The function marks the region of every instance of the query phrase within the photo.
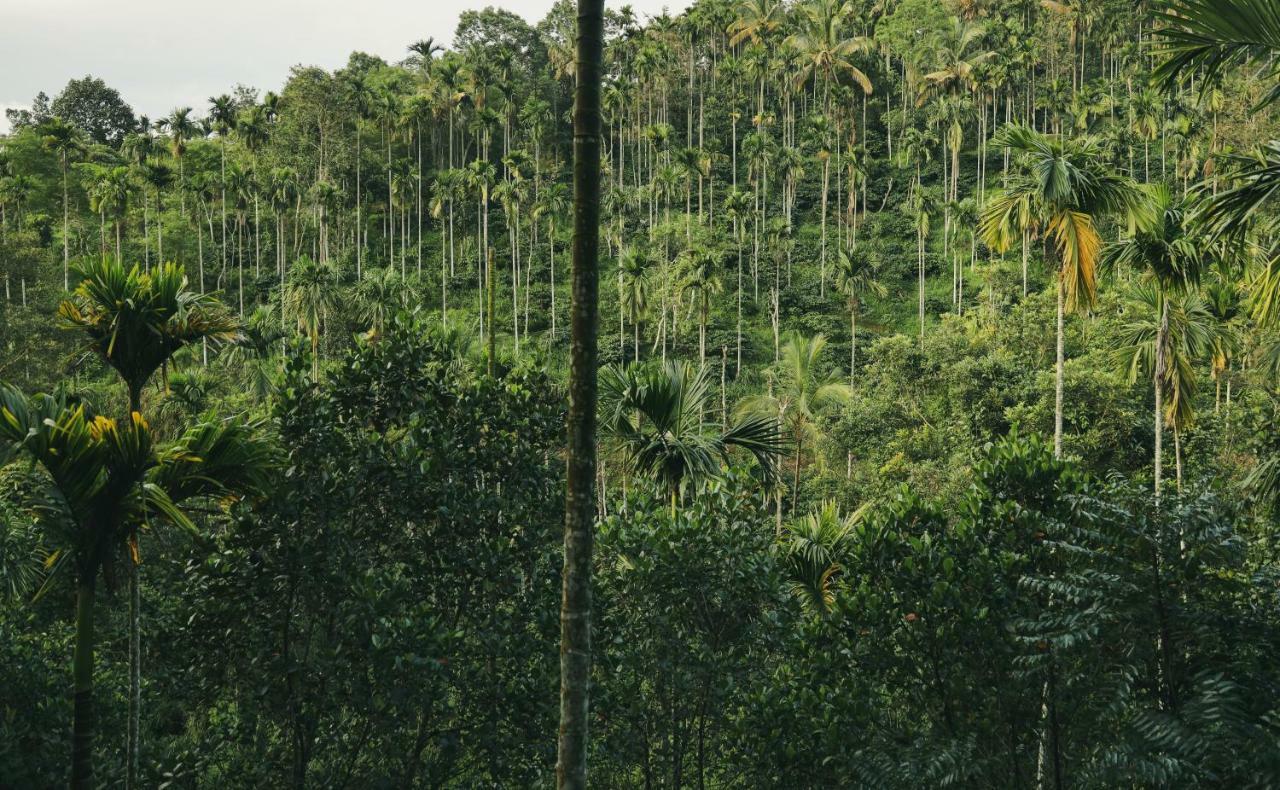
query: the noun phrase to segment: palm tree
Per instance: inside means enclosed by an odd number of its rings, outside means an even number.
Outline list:
[[[155,194],[156,206],[156,215],[157,257],[159,261],[164,261],[163,248],[163,223],[162,219],[164,191],[173,185],[173,171],[169,165],[161,161],[148,161],[141,164],[139,168],[141,179],[144,185],[151,187]],[[145,205],[145,191],[144,193],[144,207]]]
[[[218,136],[221,161],[220,166],[221,206],[221,268],[225,271],[227,263],[226,195],[226,146],[227,138],[234,129],[237,121],[235,100],[226,93],[209,99],[210,107],[208,120]]]
[[[1057,284],[1054,455],[1061,457],[1062,438],[1065,313],[1091,307],[1096,293],[1096,268],[1102,242],[1095,223],[1107,214],[1143,215],[1146,196],[1131,179],[1117,173],[1107,165],[1094,138],[1071,140],[1046,135],[1016,124],[1004,127],[991,139],[995,146],[1007,149],[1023,157],[1023,171],[1010,177],[1007,187],[990,198],[981,211],[979,229],[986,245],[1001,254],[1025,233],[1038,233],[1044,236],[1046,264],[1057,269]]]
[[[240,338],[238,325],[215,296],[188,291],[186,276],[173,264],[162,264],[145,273],[135,266],[127,270],[117,259],[89,261],[76,272],[81,284],[59,307],[59,316],[68,326],[85,333],[89,349],[115,371],[127,388],[130,414],[141,414],[141,392],[151,377],[181,349],[199,342],[227,343]],[[136,787],[138,762],[140,707],[139,589],[137,531],[128,535],[134,561],[129,564],[130,609],[130,691],[127,763],[127,782]]]
[[[255,275],[259,273],[260,263],[259,224],[258,154],[270,139],[270,127],[265,107],[261,105],[254,105],[241,113],[237,121],[236,134],[250,154],[250,164],[249,177],[246,183],[251,192],[254,215],[254,243]]]
[[[926,293],[926,243],[930,232],[932,218],[936,212],[938,200],[935,187],[924,188],[917,185],[908,202],[909,210],[915,225],[917,244],[918,314],[920,345],[924,349],[925,337]]]
[[[1139,300],[1152,296],[1157,329],[1150,347],[1154,352],[1149,364],[1143,366],[1151,373],[1154,396],[1154,496],[1159,501],[1161,489],[1163,424],[1174,421],[1165,417],[1163,399],[1167,389],[1177,398],[1184,390],[1169,383],[1179,383],[1178,360],[1171,358],[1169,352],[1186,346],[1192,339],[1185,337],[1176,343],[1171,339],[1170,310],[1173,297],[1185,294],[1199,284],[1206,259],[1207,240],[1195,233],[1190,226],[1188,212],[1164,184],[1150,188],[1154,221],[1140,229],[1132,236],[1109,245],[1104,252],[1102,263],[1107,268],[1122,266],[1132,267],[1146,274],[1153,287],[1139,292]],[[1171,403],[1172,414],[1179,414],[1190,407],[1188,403]],[[1182,300],[1176,306],[1183,309],[1201,308]],[[1130,368],[1131,375],[1136,375],[1138,363],[1136,357]]]
[[[319,381],[320,341],[332,315],[337,311],[342,303],[340,289],[341,277],[336,267],[329,261],[317,262],[306,256],[302,256],[293,264],[283,297],[285,312],[294,316],[298,328],[310,341],[314,381]]]
[[[737,250],[737,284],[736,293],[737,315],[735,334],[736,334],[736,356],[735,379],[739,373],[742,365],[742,312],[743,290],[743,251],[745,240],[747,219],[754,214],[750,195],[734,187],[726,197],[724,202],[726,214],[732,224]]]
[[[849,18],[850,5],[847,0],[811,0],[799,7],[798,30],[785,41],[801,57],[794,81],[797,90],[811,79],[823,85],[822,107],[825,115],[830,116],[830,85],[845,75],[859,86],[865,95],[872,94],[872,85],[867,75],[852,62],[854,54],[871,51],[873,44],[866,36],[847,36],[844,31],[844,21]]]
[[[1280,99],[1280,88],[1275,87],[1276,55],[1280,50],[1280,22],[1273,4],[1267,0],[1170,0],[1157,15],[1161,24],[1156,34],[1162,39],[1158,54],[1165,56],[1154,76],[1172,86],[1179,84],[1185,75],[1194,73],[1206,89],[1219,84],[1222,75],[1240,70],[1250,65],[1261,65],[1272,81],[1272,87],[1254,109],[1260,110]],[[1256,156],[1234,155],[1226,158],[1227,163],[1234,166],[1237,185],[1218,193],[1199,210],[1201,217],[1216,234],[1243,232],[1260,213],[1280,184],[1280,141],[1271,139]]]
[[[823,411],[847,401],[851,395],[850,386],[822,373],[820,360],[827,341],[823,335],[807,336],[795,330],[787,332],[778,368],[771,372],[770,392],[749,397],[740,406],[740,413],[768,416],[782,427],[793,443],[795,453],[792,486],[792,497],[798,494],[803,453],[807,446],[816,446],[821,436],[818,423]],[[781,529],[781,498],[779,494],[778,524]]]
[[[284,264],[286,252],[284,241],[284,218],[289,209],[295,205],[300,197],[297,174],[292,168],[274,168],[270,174],[267,186],[268,200],[275,218],[276,230],[275,250],[276,254],[276,273],[282,287],[284,279]]]
[[[650,283],[648,273],[650,261],[646,253],[640,247],[628,247],[623,250],[619,258],[619,283],[620,291],[619,300],[620,306],[633,328],[633,361],[639,361],[640,343],[639,325],[646,316],[649,308]]]
[[[836,280],[837,287],[845,296],[850,313],[851,343],[851,350],[849,372],[849,384],[853,386],[856,367],[856,334],[857,318],[864,299],[869,295],[884,297],[887,293],[887,288],[876,279],[878,266],[867,254],[849,249],[841,249],[837,263]]]
[[[444,51],[443,47],[435,41],[433,37],[429,37],[415,42],[408,47],[408,51],[418,56],[422,69],[425,73],[430,71],[431,66],[435,54]]]
[[[554,343],[557,334],[557,322],[555,272],[555,242],[557,219],[568,211],[569,201],[563,184],[552,183],[542,190],[533,212],[535,222],[545,216],[548,224],[549,269],[551,324],[551,339]]]
[[[1179,492],[1182,484],[1181,434],[1194,417],[1194,398],[1197,386],[1195,367],[1214,348],[1217,325],[1204,299],[1197,292],[1182,290],[1171,291],[1160,285],[1157,277],[1133,284],[1126,307],[1127,321],[1122,325],[1120,333],[1121,347],[1116,350],[1116,358],[1132,383],[1144,375],[1151,379],[1155,396],[1155,424],[1154,487],[1156,502],[1160,501],[1161,477],[1161,438],[1163,425],[1167,425],[1174,431],[1176,480]]]
[[[387,322],[399,311],[407,308],[413,291],[408,280],[393,268],[389,266],[380,270],[374,270],[358,284],[361,317],[375,333],[381,333]]]
[[[684,254],[687,268],[684,289],[695,295],[698,301],[699,317],[699,364],[705,366],[706,332],[709,317],[710,296],[723,291],[723,285],[717,271],[721,253],[715,248],[698,245],[687,250]]]
[[[574,182],[571,321],[564,559],[562,575],[560,714],[556,769],[558,790],[587,790],[587,774],[589,695],[591,652],[591,573],[595,503],[597,395],[598,262],[601,189],[601,87],[604,56],[604,0],[578,0],[576,76],[574,111]]]
[[[485,336],[486,326],[483,318],[486,289],[492,285],[486,282],[485,271],[485,262],[489,249],[489,220],[490,192],[495,181],[496,169],[492,163],[484,159],[476,159],[471,162],[466,171],[467,184],[475,191],[477,202],[478,228],[479,234],[477,256],[478,295],[481,300],[481,336]]]
[[[610,366],[600,373],[603,406],[602,431],[618,442],[630,473],[652,477],[665,491],[674,517],[677,503],[686,492],[720,476],[722,465],[729,464],[732,447],[749,451],[769,477],[773,473],[775,457],[783,450],[775,422],[768,415],[748,414],[731,427],[708,424],[704,418],[713,398],[711,378],[708,369],[673,360],[660,365]]]
[[[192,107],[181,107],[173,110],[168,117],[160,122],[167,131],[170,139],[170,150],[173,157],[178,164],[180,189],[185,190],[185,156],[187,148],[187,141],[197,136],[198,132],[197,124],[191,119]]]
[[[256,426],[228,423],[207,423],[193,428],[172,445],[158,450],[146,421],[134,410],[124,422],[91,413],[84,404],[70,402],[63,396],[39,395],[29,399],[13,387],[0,382],[0,465],[21,452],[45,469],[48,484],[40,507],[49,513],[47,543],[53,549],[50,576],[66,567],[75,575],[76,597],[75,642],[73,661],[74,703],[70,786],[75,790],[93,788],[95,600],[98,576],[119,561],[136,561],[136,535],[139,525],[157,519],[194,532],[197,528],[179,506],[185,501],[260,493],[266,489],[271,452],[256,436]]]
[[[821,617],[829,614],[835,602],[835,586],[842,569],[841,563],[853,537],[855,528],[865,512],[865,506],[847,515],[842,515],[837,505],[829,500],[818,510],[807,514],[790,525],[787,532],[783,558],[794,594],[799,598],[803,606]]]
[[[70,158],[85,152],[85,147],[81,133],[72,125],[55,116],[44,123],[41,128],[43,146],[58,155],[62,184],[64,289],[69,291],[69,211],[67,173]]]

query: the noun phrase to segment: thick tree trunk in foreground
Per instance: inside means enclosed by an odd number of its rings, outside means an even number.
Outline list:
[[[556,786],[578,790],[587,787],[587,727],[591,646],[591,597],[590,578],[593,540],[596,452],[598,245],[600,202],[600,104],[603,37],[603,0],[578,0],[576,101],[574,119],[574,218],[568,432],[568,451],[561,630],[561,702]]]
[[[95,593],[94,578],[80,580],[77,591],[76,624],[76,637],[73,659],[74,704],[70,787],[74,790],[88,790],[94,786],[92,752],[95,726],[93,704],[94,626],[94,603]]]
[[[136,530],[131,537],[128,580],[129,596],[129,694],[127,731],[126,786],[128,790],[138,787],[140,744],[140,602],[139,557],[137,553],[137,535]],[[130,421],[133,413],[140,413],[141,385],[131,385],[129,387]]]

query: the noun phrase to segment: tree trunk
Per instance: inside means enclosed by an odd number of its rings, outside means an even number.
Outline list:
[[[598,246],[600,202],[600,101],[603,52],[603,0],[578,0],[576,100],[574,114],[574,220],[566,504],[561,630],[561,681],[557,776],[557,787],[584,790],[587,786],[587,736],[591,642],[591,571],[595,498],[598,292]]]
[[[76,638],[73,661],[74,702],[70,787],[74,790],[89,790],[94,786],[92,750],[95,730],[93,695],[94,643],[94,617],[95,579],[91,576],[80,580],[77,589],[76,624]]]
[[[1063,417],[1064,361],[1064,331],[1065,327],[1064,310],[1065,287],[1060,272],[1057,285],[1056,310],[1056,341],[1055,386],[1054,436],[1054,450],[1055,458],[1061,458],[1062,452]]]
[[[139,558],[137,549],[137,526],[131,535],[128,582],[129,592],[129,686],[126,767],[126,787],[130,790],[138,786],[140,727],[140,599]],[[129,384],[130,420],[133,413],[140,413],[140,399],[141,385]]]
[[[1157,506],[1160,502],[1162,481],[1163,417],[1163,380],[1165,376],[1167,363],[1165,351],[1168,332],[1168,301],[1161,293],[1161,304],[1160,321],[1156,339],[1155,360],[1152,379],[1154,395],[1154,497]]]

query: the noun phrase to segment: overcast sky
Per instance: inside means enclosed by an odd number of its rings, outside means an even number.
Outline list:
[[[316,65],[329,69],[344,65],[350,52],[360,50],[394,61],[404,58],[408,43],[431,36],[448,44],[462,10],[495,5],[514,11],[534,23],[545,16],[553,0],[221,0],[215,3],[163,0],[0,0],[0,109],[28,105],[39,90],[55,96],[70,79],[92,73],[117,89],[137,113],[159,118],[177,106],[190,105],[203,112],[209,96],[226,92],[239,82],[262,90],[279,90],[293,64]],[[611,9],[629,4],[641,18],[667,7],[673,12],[688,6],[687,0],[606,0]],[[0,134],[8,129],[0,111]]]

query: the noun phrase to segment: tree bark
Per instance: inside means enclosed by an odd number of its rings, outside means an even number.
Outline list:
[[[574,219],[566,504],[561,630],[561,682],[557,777],[557,787],[581,790],[587,787],[587,764],[589,681],[591,657],[591,590],[590,581],[593,541],[596,453],[598,286],[598,258],[600,199],[601,69],[603,57],[603,0],[578,0],[576,99],[574,113]]]
[[[73,661],[74,702],[70,787],[74,790],[88,790],[94,786],[92,750],[95,730],[93,699],[94,640],[94,607],[95,591],[94,578],[80,579],[77,591],[76,624],[76,638]]]
[[[1162,293],[1161,304],[1160,321],[1156,339],[1155,358],[1152,377],[1154,396],[1154,498],[1158,507],[1160,501],[1162,482],[1163,428],[1163,380],[1165,376],[1167,364],[1165,350],[1168,332],[1168,311],[1167,300]]]
[[[140,739],[140,598],[139,559],[137,552],[137,535],[135,526],[131,538],[131,550],[128,562],[129,612],[129,691],[127,733],[126,774],[126,787],[130,790],[138,786]],[[129,383],[130,419],[133,413],[140,413],[140,399],[141,385],[135,385]]]
[[[1057,285],[1056,310],[1056,340],[1055,385],[1054,440],[1054,457],[1059,459],[1062,455],[1064,368],[1065,347],[1064,342],[1065,319],[1064,312],[1065,287],[1060,272]]]

